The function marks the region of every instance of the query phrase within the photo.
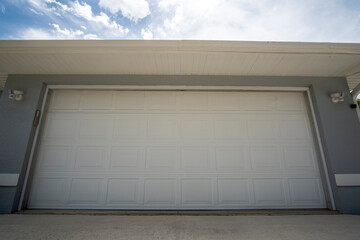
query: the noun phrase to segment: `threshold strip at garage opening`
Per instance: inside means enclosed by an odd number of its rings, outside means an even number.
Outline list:
[[[334,215],[341,214],[337,211],[324,209],[282,209],[280,210],[180,210],[182,211],[174,210],[131,210],[133,211],[125,210],[24,210],[16,212],[16,214],[35,215],[79,215],[110,216],[163,216],[171,215],[188,216],[258,216],[256,215],[265,216],[270,216],[293,215]]]

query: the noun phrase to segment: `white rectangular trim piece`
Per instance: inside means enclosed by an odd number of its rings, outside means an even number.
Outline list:
[[[360,174],[335,174],[336,185],[339,186],[360,186]]]
[[[18,182],[19,174],[11,174],[1,173],[0,176],[0,186],[3,187],[13,187],[17,186]]]

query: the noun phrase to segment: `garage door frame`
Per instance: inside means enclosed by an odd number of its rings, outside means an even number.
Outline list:
[[[324,188],[326,204],[329,209],[336,210],[333,194],[327,169],[327,166],[321,140],[317,122],[315,117],[315,113],[311,97],[310,89],[307,87],[271,87],[249,86],[176,86],[154,85],[141,85],[143,86],[135,85],[47,85],[44,95],[41,109],[41,113],[43,113],[48,101],[47,97],[50,90],[142,90],[146,91],[153,90],[160,91],[158,90],[189,91],[243,91],[294,92],[305,92],[307,96],[307,102],[310,120],[313,124],[313,133],[315,137],[314,141],[319,155],[320,164],[319,169]],[[34,159],[39,145],[39,136],[42,129],[42,125],[45,115],[46,114],[42,114],[40,121],[36,130],[27,167],[26,168],[26,173],[18,207],[18,211],[26,208],[28,197],[30,193],[30,176],[32,175]]]

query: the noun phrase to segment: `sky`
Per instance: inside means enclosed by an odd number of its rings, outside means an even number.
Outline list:
[[[360,42],[360,0],[0,0],[0,39],[122,39],[207,40],[264,41],[326,42]]]

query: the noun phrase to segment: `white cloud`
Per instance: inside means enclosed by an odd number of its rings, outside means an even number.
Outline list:
[[[41,29],[38,29],[30,28],[28,29],[27,29],[22,33],[20,37],[21,39],[32,40],[42,40],[51,39],[55,39],[57,38],[45,30]]]
[[[115,14],[120,11],[123,16],[135,22],[136,22],[140,19],[142,19],[149,15],[150,13],[149,3],[145,0],[100,0],[99,2],[99,6],[109,11],[113,14]]]
[[[74,14],[87,20],[102,24],[103,25],[108,28],[117,30],[118,32],[119,33],[124,34],[128,33],[129,30],[118,24],[114,21],[111,21],[108,15],[102,12],[98,15],[93,14],[91,6],[86,3],[81,3],[78,1],[74,1],[76,2],[71,2],[71,7],[66,11],[70,11],[75,13]]]
[[[5,14],[5,9],[6,11],[4,4],[1,4],[1,10],[2,14]]]
[[[75,39],[84,34],[84,32],[80,30],[72,31],[74,30],[70,29],[64,28],[62,30],[58,24],[50,24],[55,28],[51,31],[57,36],[57,39]]]
[[[98,38],[107,39],[121,39],[125,38],[142,39],[190,39],[268,41],[313,41],[336,42],[360,42],[360,16],[359,12],[360,4],[355,1],[331,0],[220,0],[121,0],[70,0],[66,1],[54,0],[7,0],[20,8],[24,5],[43,15],[47,22],[55,23],[68,29],[79,29],[84,32],[83,36],[94,33]],[[93,7],[97,3],[101,9]],[[53,34],[52,30],[47,30],[48,33]]]
[[[153,33],[148,29],[144,30],[146,29],[141,29],[141,35],[143,39],[145,39],[150,40],[148,39],[153,39]]]
[[[85,2],[81,3],[78,1],[74,1],[76,2],[70,2],[70,3],[72,7],[73,8],[69,8],[68,11],[72,11],[73,12],[78,16],[85,18],[87,20],[91,21],[95,18],[92,11],[92,7],[86,3]]]
[[[360,41],[360,16],[357,11],[345,6],[344,1],[338,0],[303,0],[299,1],[273,0],[244,0],[240,1],[222,0],[209,0],[205,1],[183,0],[160,0],[157,5],[157,14],[155,14],[150,28],[154,34],[154,38],[181,39],[238,40],[277,41]]]
[[[85,36],[84,34],[84,39],[88,40],[92,39],[92,40],[96,39],[100,39],[99,38],[96,34],[86,34]]]
[[[34,13],[39,14],[43,14],[49,18],[48,21],[61,25],[80,26],[85,35],[89,34],[85,32],[96,32],[97,36],[101,35],[106,38],[122,38],[129,33],[129,29],[122,26],[105,13],[101,12],[97,14],[94,13],[91,6],[84,1],[74,0],[76,1],[68,1],[67,4],[62,3],[56,0],[18,0],[21,1],[27,1],[30,5]],[[48,32],[55,34],[54,38],[66,38],[66,35],[63,31],[62,36],[60,31],[55,31],[54,29]],[[71,29],[61,29],[64,30],[69,30],[68,35],[75,38],[74,33],[71,33]],[[91,33],[88,37],[95,37]]]
[[[201,1],[185,0],[162,0],[157,5],[164,16],[163,21],[159,26],[166,35],[165,37],[173,38],[194,39],[231,39],[254,38],[254,34],[264,35],[268,33],[267,29],[260,25],[252,24],[259,18],[267,17],[262,15],[267,11],[271,12],[272,8],[268,2],[264,1],[257,3],[260,1],[233,1],[209,0],[205,2]],[[275,5],[276,0],[271,3]],[[282,26],[272,26],[276,28]],[[271,18],[266,20],[271,21]]]
[[[84,32],[80,30],[75,30],[66,28],[62,28],[57,24],[52,23],[48,25],[52,27],[51,29],[43,29],[29,28],[24,30],[21,35],[21,39],[33,40],[48,39],[86,39],[89,37],[86,35],[84,35]]]
[[[45,0],[46,3],[52,3],[59,6],[60,7],[62,8],[60,9],[67,11],[65,10],[69,10],[69,7],[65,4],[63,4],[55,0]]]
[[[30,4],[36,7],[41,8],[45,7],[46,6],[45,2],[47,1],[41,0],[27,0]]]

